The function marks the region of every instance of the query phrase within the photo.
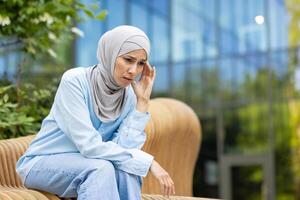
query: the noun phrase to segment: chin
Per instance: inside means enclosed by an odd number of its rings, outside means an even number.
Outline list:
[[[124,88],[130,85],[132,83],[123,83],[119,84],[120,87]]]
[[[130,83],[128,84],[126,84],[122,87],[127,87],[132,84]]]
[[[131,85],[132,81],[129,82],[129,81],[118,80],[117,83],[120,87],[124,88],[130,85]]]

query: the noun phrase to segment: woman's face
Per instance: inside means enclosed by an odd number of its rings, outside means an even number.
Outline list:
[[[146,52],[142,49],[138,50],[132,51],[126,54],[124,54],[118,57],[117,58],[115,62],[114,77],[115,80],[120,87],[125,87],[129,85],[136,77],[138,75],[142,72],[145,64],[146,64],[147,60]]]

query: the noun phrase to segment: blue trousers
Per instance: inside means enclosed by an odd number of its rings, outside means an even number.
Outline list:
[[[77,197],[78,200],[141,200],[141,192],[142,180],[140,176],[132,175],[120,170],[115,169],[113,165],[110,161],[97,159],[89,159],[84,157],[78,153],[70,153],[66,154],[61,154],[45,156],[33,166],[26,178],[24,185],[28,188],[37,189],[53,193],[61,197]]]

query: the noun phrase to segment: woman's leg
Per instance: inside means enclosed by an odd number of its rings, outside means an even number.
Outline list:
[[[115,169],[111,162],[105,160],[95,159],[88,159],[77,153],[70,153],[66,154],[61,154],[45,156],[37,163],[33,167],[26,178],[24,185],[29,188],[37,189],[56,194],[62,197],[74,197],[78,196],[78,200],[95,200],[101,199],[120,200],[115,173]]]
[[[140,176],[129,174],[123,171],[119,170],[114,170],[116,171],[116,175],[118,186],[119,193],[120,195],[120,199],[125,200],[141,200],[141,195],[142,179]]]

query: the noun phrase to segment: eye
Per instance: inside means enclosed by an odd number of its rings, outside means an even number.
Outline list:
[[[139,66],[140,65],[144,66],[145,64],[145,62],[139,62]]]
[[[133,59],[124,57],[123,59],[127,62],[132,63],[133,61]]]

